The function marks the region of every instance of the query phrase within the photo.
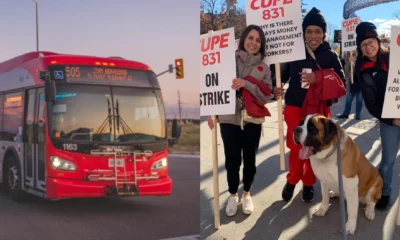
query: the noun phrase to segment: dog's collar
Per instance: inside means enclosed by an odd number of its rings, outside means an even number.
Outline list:
[[[338,141],[337,144],[333,145],[336,147],[332,148],[332,149],[325,157],[324,159],[326,159],[333,155],[334,152],[338,150],[337,148],[340,147],[339,145],[341,141]],[[341,138],[338,139],[341,140]]]
[[[333,154],[337,149],[337,145],[335,145],[335,147],[330,151],[328,155],[325,155],[327,156],[323,159],[326,159],[333,155]]]

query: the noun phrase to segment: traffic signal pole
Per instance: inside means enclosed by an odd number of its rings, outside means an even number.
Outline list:
[[[169,72],[171,71],[169,69],[165,71],[158,74],[157,73],[157,77],[164,74],[168,72],[171,73],[173,72]],[[176,70],[176,67],[172,68]]]
[[[179,59],[175,59],[175,67],[173,64],[169,64],[169,69],[165,71],[158,74],[157,77],[158,77],[168,72],[172,74],[175,69],[176,77],[176,79],[183,79],[184,77],[184,72],[183,59],[181,58]]]
[[[171,73],[173,73],[174,68],[176,71],[176,67],[175,67],[171,64],[169,64],[169,69],[163,72],[158,74],[157,77],[164,74],[168,72]]]

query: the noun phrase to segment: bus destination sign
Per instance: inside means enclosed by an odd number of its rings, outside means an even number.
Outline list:
[[[66,66],[65,69],[66,80],[90,80],[97,81],[95,80],[102,81],[134,81],[134,70],[130,71],[129,69],[113,68],[109,67],[93,66]]]

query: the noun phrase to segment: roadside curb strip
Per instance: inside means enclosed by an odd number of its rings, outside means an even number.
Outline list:
[[[167,155],[170,157],[181,157],[192,158],[196,158],[200,159],[200,154],[196,154],[180,153],[172,153]]]
[[[163,239],[159,239],[162,240],[200,240],[200,235],[189,235],[191,236],[186,236],[171,238]]]

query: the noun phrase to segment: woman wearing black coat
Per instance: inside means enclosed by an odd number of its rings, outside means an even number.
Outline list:
[[[316,63],[317,61],[322,69],[329,69],[333,68],[345,85],[345,79],[343,69],[337,53],[332,50],[326,39],[327,24],[324,18],[318,9],[312,8],[305,17],[302,24],[305,42],[312,50],[317,60],[315,61],[306,50],[306,59],[296,61],[281,65],[282,69],[281,77],[282,83],[286,83],[290,78],[289,86],[285,95],[285,100],[284,119],[287,125],[286,145],[290,149],[289,160],[289,172],[287,175],[287,182],[282,191],[282,198],[286,201],[291,201],[296,184],[301,180],[303,183],[302,200],[306,202],[311,202],[314,198],[314,191],[313,186],[317,180],[312,169],[309,159],[305,160],[299,158],[299,153],[302,145],[295,145],[292,135],[295,128],[299,125],[301,120],[304,116],[302,114],[302,106],[307,93],[306,85],[314,84],[316,80],[314,73],[302,73],[303,68],[307,68],[313,71],[319,70]],[[274,93],[275,97],[281,96],[283,92],[283,88],[275,88]],[[332,101],[328,101],[328,106],[332,105]],[[329,113],[326,117],[330,117]]]
[[[382,149],[382,158],[378,168],[384,182],[381,199],[376,203],[376,208],[380,210],[386,210],[390,202],[390,196],[392,192],[391,186],[393,175],[393,171],[394,165],[400,145],[400,119],[382,119],[382,112],[388,78],[389,60],[389,51],[382,45],[378,35],[376,26],[372,23],[368,22],[362,22],[356,27],[357,39],[357,48],[358,54],[355,68],[355,72],[359,74],[361,88],[365,104],[370,114],[380,120],[380,133]]]

